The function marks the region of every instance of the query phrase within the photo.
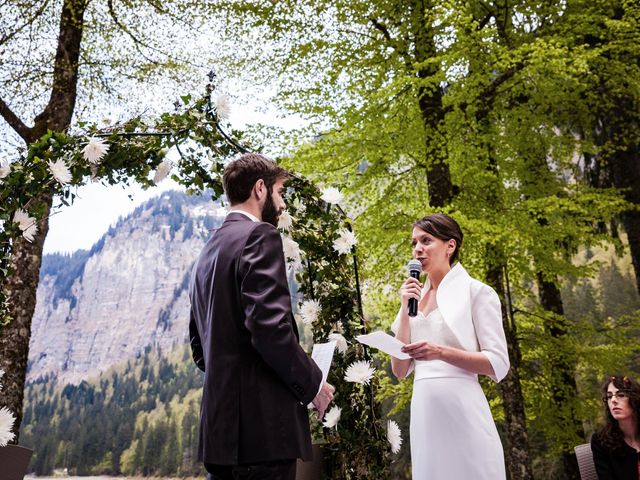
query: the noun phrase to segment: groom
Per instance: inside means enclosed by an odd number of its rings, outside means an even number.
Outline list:
[[[205,372],[200,423],[199,456],[213,480],[259,479],[264,480],[295,480],[296,458],[311,460],[311,445],[307,405],[312,402],[321,417],[333,397],[333,386],[322,382],[321,371],[299,346],[297,329],[292,313],[281,238],[275,227],[278,217],[285,207],[282,196],[288,173],[263,155],[249,153],[242,155],[226,166],[223,176],[223,186],[231,208],[223,224],[212,236],[203,249],[193,268],[189,291],[191,306],[189,331],[193,358],[199,368]]]

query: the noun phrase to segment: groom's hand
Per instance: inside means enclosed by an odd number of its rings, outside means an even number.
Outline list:
[[[319,418],[322,419],[328,405],[333,399],[333,393],[335,392],[335,388],[331,385],[325,382],[317,395],[312,402],[313,406],[314,406],[318,413]]]

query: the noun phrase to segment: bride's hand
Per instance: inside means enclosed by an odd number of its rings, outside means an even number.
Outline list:
[[[439,345],[433,344],[426,341],[419,341],[414,343],[408,344],[402,347],[402,351],[406,353],[416,360],[434,360],[442,358],[442,347]]]
[[[400,296],[402,305],[406,305],[409,299],[413,298],[419,301],[423,285],[419,281],[419,280],[412,277],[408,277],[402,285],[399,291]]]

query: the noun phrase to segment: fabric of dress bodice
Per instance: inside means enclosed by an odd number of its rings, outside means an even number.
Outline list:
[[[411,338],[411,343],[425,340],[431,343],[438,345],[448,346],[459,349],[464,350],[455,334],[447,324],[438,308],[425,315],[420,312],[414,317],[410,318]],[[414,380],[426,378],[453,377],[478,378],[476,374],[470,372],[440,360],[414,360],[415,374]]]

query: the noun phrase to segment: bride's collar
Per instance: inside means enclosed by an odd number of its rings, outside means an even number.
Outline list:
[[[452,282],[459,278],[464,278],[462,277],[468,276],[468,274],[462,265],[458,261],[445,275],[438,286],[438,290],[443,289],[441,288],[448,286]],[[428,276],[425,285],[425,292],[429,290],[431,283]]]

